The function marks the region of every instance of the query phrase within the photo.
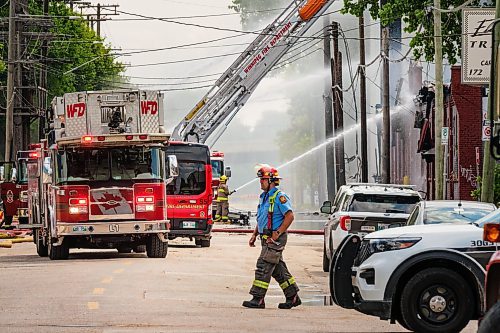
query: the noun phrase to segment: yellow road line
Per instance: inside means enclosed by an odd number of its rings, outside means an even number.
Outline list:
[[[124,269],[117,269],[113,271],[113,273],[118,274],[125,272],[124,271]]]
[[[102,295],[104,293],[105,289],[103,288],[94,288],[93,293],[95,295]]]
[[[91,310],[95,310],[99,309],[99,303],[97,302],[88,302],[87,305],[88,309]]]
[[[108,284],[112,282],[113,278],[114,277],[108,277],[104,278],[101,282],[102,283]]]

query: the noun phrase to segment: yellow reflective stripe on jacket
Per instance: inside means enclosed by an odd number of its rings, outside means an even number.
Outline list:
[[[269,202],[270,204],[268,212],[271,213],[275,212],[274,211],[274,206],[275,200],[277,196],[277,195],[282,191],[278,190],[270,197],[269,198]]]
[[[253,283],[254,286],[259,287],[264,289],[268,289],[269,285],[270,284],[264,281],[256,280],[254,280]]]
[[[226,197],[219,197],[218,196],[217,201],[228,201],[228,198]]]
[[[220,189],[219,187],[218,192],[225,192],[225,189],[221,188]]]
[[[283,290],[292,285],[296,282],[294,277],[292,277],[290,278],[286,281],[280,284],[280,286]]]

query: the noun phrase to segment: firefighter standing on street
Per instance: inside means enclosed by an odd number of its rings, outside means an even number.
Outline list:
[[[253,297],[250,301],[244,301],[242,306],[250,308],[265,308],[264,298],[269,286],[272,277],[278,282],[284,293],[286,298],[285,302],[278,305],[279,309],[290,309],[302,304],[298,294],[299,289],[294,278],[288,270],[282,256],[287,240],[287,230],[293,221],[294,217],[290,200],[288,196],[278,188],[281,177],[279,177],[277,169],[267,165],[263,165],[257,172],[257,177],[260,178],[260,185],[263,192],[260,196],[257,214],[257,225],[249,241],[249,246],[254,247],[257,236],[260,235],[262,248],[261,252],[256,264],[255,279],[251,288],[250,293]]]
[[[220,177],[219,185],[217,191],[217,207],[215,219],[214,221],[221,221],[225,223],[229,222],[228,216],[229,214],[229,206],[228,197],[230,194],[227,184],[228,177],[224,175]]]

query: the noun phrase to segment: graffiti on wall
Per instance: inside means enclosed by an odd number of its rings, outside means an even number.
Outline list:
[[[460,173],[462,178],[463,176],[472,187],[477,188],[477,175],[474,175],[472,167],[466,168],[460,165]]]

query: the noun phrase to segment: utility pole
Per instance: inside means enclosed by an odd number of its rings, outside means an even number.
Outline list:
[[[390,86],[389,63],[389,31],[388,27],[384,27],[382,31],[383,66],[382,86],[383,90],[382,103],[382,112],[383,116],[382,125],[382,138],[381,161],[381,173],[382,183],[391,184],[391,169],[390,139],[391,135],[390,128]]]
[[[325,138],[328,140],[333,137],[333,116],[332,111],[333,111],[332,88],[334,81],[332,66],[332,60],[330,42],[331,44],[331,29],[327,16],[324,19],[324,67],[332,73],[331,81],[326,80],[325,83],[324,93],[325,113]],[[335,159],[334,152],[335,146],[333,141],[326,146],[326,170],[327,200],[333,202],[336,193],[335,184],[335,176],[333,172],[335,169]]]
[[[6,116],[5,141],[5,154],[4,159],[6,162],[10,162],[12,157],[13,139],[13,129],[14,99],[15,98],[14,91],[15,68],[16,54],[16,19],[17,15],[16,11],[17,7],[17,0],[10,0],[9,15],[8,51],[7,81]]]
[[[481,201],[494,203],[494,202],[495,162],[493,157],[490,153],[490,149],[491,141],[489,140],[484,142],[483,173],[482,171],[483,178],[481,192]],[[496,76],[490,78],[490,82],[495,79],[496,92],[491,90],[491,82],[490,85],[489,94],[488,98],[494,98],[495,106],[498,110],[499,97],[498,94],[499,80]],[[500,27],[498,24],[495,28],[495,42],[492,46],[494,52],[498,52],[498,48],[500,43]],[[500,1],[497,0],[496,5],[496,19],[500,19]],[[492,61],[495,59],[491,59],[491,66],[499,66]],[[492,130],[494,130],[494,124],[490,124]],[[488,114],[492,111],[488,110]]]
[[[47,72],[48,60],[47,62],[48,48],[48,43],[47,39],[43,39],[41,47],[41,56],[43,62],[41,67],[40,74],[40,88],[43,90],[39,92],[39,105],[43,111],[43,114],[40,114],[38,128],[38,141],[44,138],[45,134],[45,121],[47,116],[46,112],[47,108],[47,93],[48,89]],[[49,6],[49,0],[43,0],[43,13],[46,18],[48,18]]]
[[[360,50],[360,64],[358,68],[360,79],[360,97],[361,119],[361,162],[362,160],[361,169],[361,181],[364,183],[368,182],[368,164],[367,141],[367,108],[366,87],[366,70],[365,39],[364,18],[364,14],[363,12],[359,19],[359,28]]]
[[[93,23],[96,22],[96,32],[99,37],[101,37],[101,22],[109,20],[108,16],[114,16],[119,15],[116,9],[120,6],[116,4],[110,5],[103,5],[99,3],[96,5],[89,3],[83,3],[79,5],[80,10],[87,9],[91,9],[95,10],[95,14],[81,14],[86,15],[90,23],[92,28],[94,27]],[[102,14],[102,10],[106,10],[106,14]]]
[[[44,116],[46,107],[46,69],[47,39],[53,38],[53,34],[48,32],[53,23],[49,17],[30,16],[29,11],[29,0],[14,0],[10,2],[8,23],[10,28],[8,32],[0,31],[0,40],[7,41],[8,51],[7,87],[5,115],[6,119],[4,161],[14,161],[16,151],[26,149],[30,140],[30,125],[33,119],[38,119]],[[31,58],[33,50],[39,46],[41,42],[41,60]],[[43,0],[43,7],[44,13],[48,13],[48,6],[49,0]],[[37,65],[41,65],[43,69],[39,70]],[[3,26],[4,21],[0,22]]]
[[[434,35],[435,57],[435,108],[435,119],[434,127],[435,147],[435,200],[443,200],[444,178],[444,162],[443,149],[441,137],[441,133],[443,125],[444,104],[443,87],[443,68],[442,45],[441,15],[440,8],[440,0],[434,0],[434,8],[433,12],[434,16]]]
[[[333,45],[333,66],[332,79],[334,80],[333,84],[334,108],[334,135],[336,136],[343,133],[343,102],[342,79],[342,55],[339,49],[338,41],[339,33],[339,25],[336,21],[332,23]],[[341,186],[346,184],[345,171],[344,148],[344,137],[340,135],[335,142],[335,151],[336,189],[338,190]]]

